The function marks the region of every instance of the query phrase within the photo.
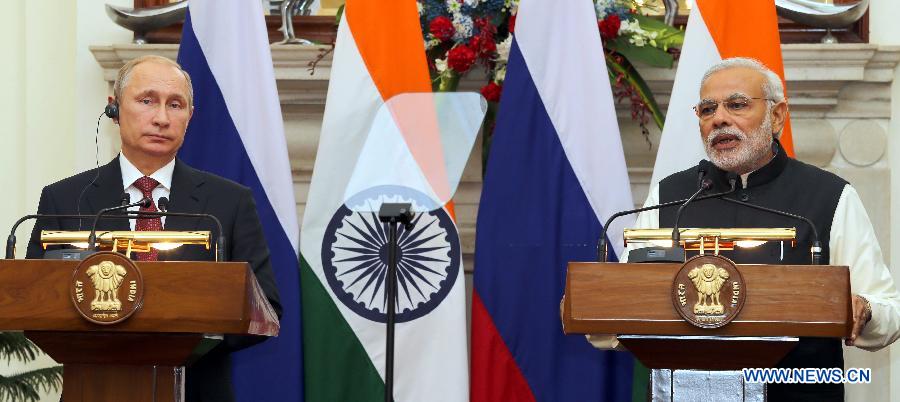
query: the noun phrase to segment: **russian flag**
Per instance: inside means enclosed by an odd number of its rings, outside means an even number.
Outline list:
[[[233,1],[191,0],[177,60],[192,77],[195,101],[195,111],[179,156],[189,165],[228,178],[251,188],[271,254],[271,261],[284,310],[279,336],[235,354],[233,358],[233,386],[238,401],[298,401],[302,399],[302,371],[298,248],[299,232],[293,186],[281,111],[261,1]]]
[[[617,401],[630,399],[633,358],[627,353],[595,350],[582,336],[566,336],[561,329],[560,310],[567,262],[596,260],[596,243],[603,223],[611,214],[633,206],[620,135],[593,5],[591,0],[521,0],[515,32],[478,214],[472,311],[472,401]],[[622,229],[632,223],[622,218],[608,232],[616,255],[622,252]]]

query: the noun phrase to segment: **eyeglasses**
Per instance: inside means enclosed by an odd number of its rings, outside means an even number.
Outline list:
[[[763,100],[775,102],[775,99],[760,97],[747,97],[739,95],[735,95],[721,101],[707,100],[702,101],[693,107],[696,114],[701,120],[706,120],[712,118],[715,114],[720,103],[724,105],[725,109],[730,114],[737,117],[744,116],[748,114],[750,110],[750,104],[752,100]]]

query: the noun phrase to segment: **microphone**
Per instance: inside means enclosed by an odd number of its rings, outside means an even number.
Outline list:
[[[598,262],[608,262],[608,246],[606,236],[607,231],[612,221],[620,217],[636,213],[682,205],[688,199],[683,199],[650,206],[629,210],[621,211],[610,216],[603,227],[598,242]],[[726,191],[697,197],[694,201],[716,198],[720,198],[726,195],[733,193],[736,189],[737,175],[729,173],[728,178],[730,189]]]
[[[708,179],[701,179],[700,188],[683,203],[677,210],[673,226],[672,243],[673,247],[677,247],[680,241],[680,233],[678,229],[680,218],[686,206],[704,191],[708,190],[712,185],[712,180]]]
[[[758,210],[803,221],[809,226],[813,235],[813,241],[811,247],[811,259],[812,265],[821,265],[821,257],[822,247],[816,227],[811,220],[805,217],[798,215],[765,207],[729,198],[723,197],[722,200]]]
[[[5,259],[15,259],[16,232],[18,227],[25,221],[33,219],[84,219],[95,218],[97,215],[89,214],[31,214],[22,217],[15,222],[8,236],[5,253]],[[103,219],[124,218],[121,216],[105,216],[101,218]],[[138,216],[127,215],[126,218],[134,219]]]
[[[151,212],[147,211],[131,212],[125,215],[106,216],[102,215],[105,211],[101,210],[99,214],[33,214],[24,216],[17,220],[12,227],[8,236],[5,252],[5,259],[15,259],[15,248],[17,240],[15,234],[18,228],[23,222],[33,219],[105,219],[138,219],[150,217],[156,217],[169,216],[202,218],[212,220],[219,232],[216,243],[216,261],[225,261],[225,246],[226,242],[223,233],[222,225],[218,218],[210,214],[198,214],[163,212]],[[158,201],[158,206],[162,211],[166,211],[169,202],[166,197],[161,197]],[[126,209],[147,200],[143,199],[135,204],[125,204],[119,207],[108,208],[108,210],[121,209]],[[96,230],[93,230],[94,242],[96,242]],[[122,198],[123,202],[126,199],[127,193]],[[96,228],[96,220],[93,227]],[[94,245],[88,248],[93,249]]]
[[[96,243],[96,234],[97,224],[101,217],[107,213],[127,209],[136,206],[143,208],[149,208],[152,204],[152,199],[148,197],[144,197],[137,202],[101,209],[94,217],[88,241],[88,250],[94,250]],[[130,199],[130,197],[127,193],[123,193],[121,200]]]
[[[222,262],[227,260],[225,251],[226,239],[225,239],[222,225],[219,219],[215,216],[211,214],[180,213],[176,212],[168,212],[169,199],[166,197],[160,197],[157,203],[157,207],[162,212],[155,212],[143,211],[139,213],[143,216],[174,217],[182,217],[201,218],[211,220],[215,225],[218,232],[215,245],[216,249],[216,261]]]

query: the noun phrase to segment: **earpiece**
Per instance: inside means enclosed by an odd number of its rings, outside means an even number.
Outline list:
[[[104,112],[105,115],[112,119],[117,119],[119,115],[119,112],[118,105],[117,101],[112,101],[106,105]]]

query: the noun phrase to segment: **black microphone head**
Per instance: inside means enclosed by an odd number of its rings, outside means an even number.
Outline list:
[[[139,207],[144,209],[149,208],[152,206],[153,202],[152,198],[148,197],[144,197],[138,202],[140,202]]]
[[[125,192],[121,195],[120,200],[120,206],[124,206],[129,204],[131,202],[130,199],[130,195],[126,192]]]
[[[714,164],[708,160],[704,159],[699,162],[698,169],[699,173],[701,177],[705,176],[707,173],[713,170]]]
[[[169,199],[166,197],[160,197],[157,202],[157,206],[160,211],[165,212],[167,211]]]
[[[704,178],[701,182],[700,187],[703,190],[708,190],[712,187],[713,183],[713,181],[712,180],[708,178]]]

